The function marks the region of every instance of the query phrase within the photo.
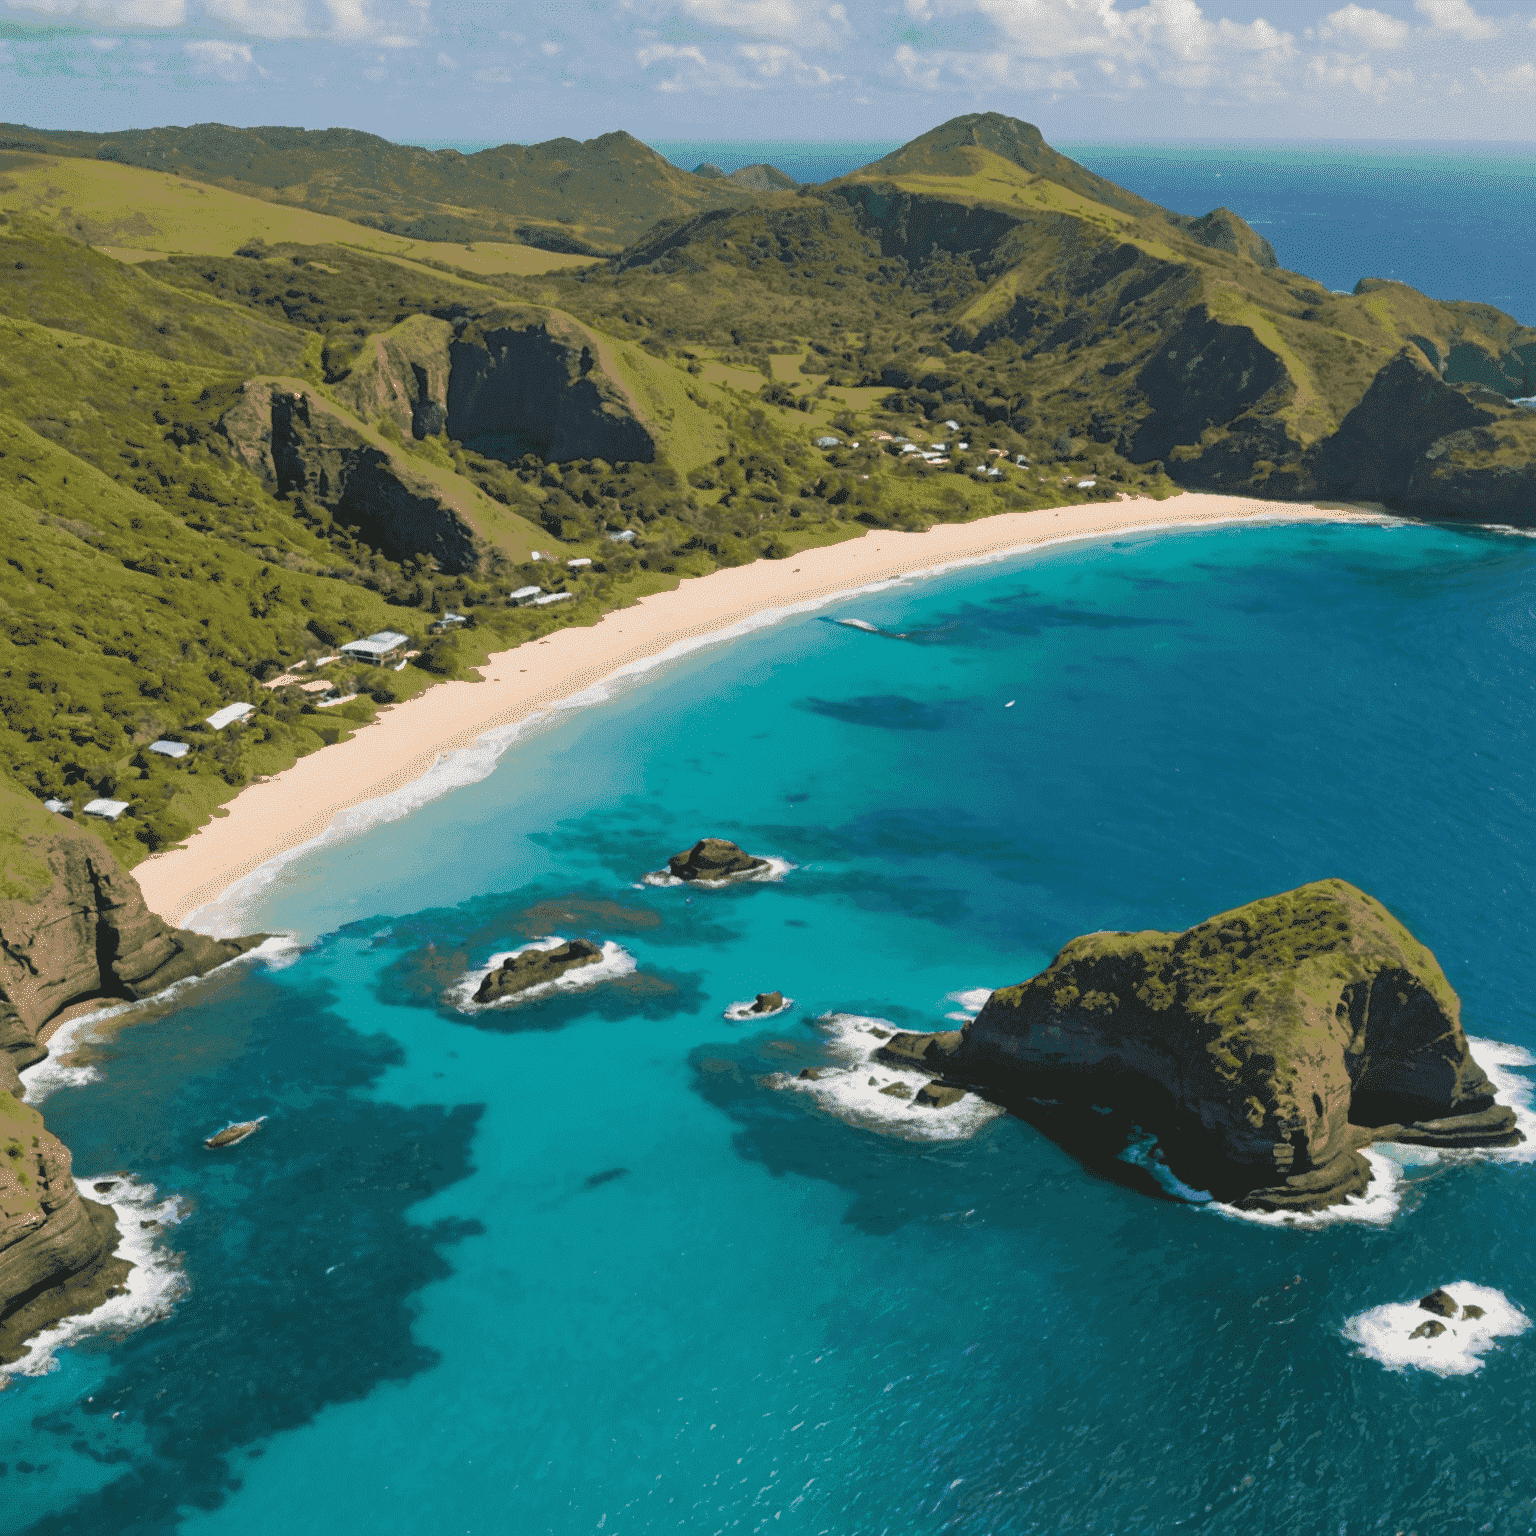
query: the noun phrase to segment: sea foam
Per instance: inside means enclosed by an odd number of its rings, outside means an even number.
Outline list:
[[[550,981],[535,985],[508,997],[484,1004],[476,1003],[473,998],[482,981],[508,959],[534,950],[552,950],[567,942],[563,937],[556,935],[539,939],[510,950],[492,955],[485,966],[467,974],[447,989],[445,996],[459,1010],[466,1013],[475,1013],[499,1007],[505,1007],[561,992],[581,990],[635,972],[637,963],[631,954],[613,941],[603,942],[601,959],[570,970]]]
[[[889,1084],[901,1082],[913,1093],[932,1080],[928,1074],[871,1060],[883,1041],[873,1030],[883,1030],[887,1037],[900,1031],[898,1026],[881,1018],[834,1013],[817,1020],[837,1065],[817,1068],[821,1075],[814,1080],[779,1073],[767,1079],[772,1087],[806,1093],[823,1109],[848,1123],[913,1140],[952,1140],[968,1138],[1004,1112],[1000,1107],[971,1093],[944,1108],[931,1108],[881,1092]]]
[[[945,1017],[951,1021],[968,1022],[977,1015],[990,997],[993,989],[983,987],[955,991],[946,995],[945,1001],[956,1005],[956,1010],[946,1013]]]
[[[1212,1199],[1206,1208],[1228,1218],[1266,1226],[1313,1230],[1341,1223],[1357,1223],[1382,1226],[1389,1224],[1400,1209],[1403,1177],[1400,1163],[1376,1148],[1366,1148],[1361,1154],[1371,1167],[1373,1177],[1364,1193],[1320,1210],[1305,1212],[1278,1211],[1270,1212],[1244,1210]]]
[[[188,1286],[177,1259],[162,1245],[163,1232],[182,1221],[188,1210],[178,1197],[161,1198],[155,1186],[126,1175],[101,1175],[94,1179],[76,1178],[76,1186],[83,1197],[114,1208],[120,1236],[114,1254],[134,1265],[124,1281],[125,1290],[89,1312],[65,1319],[34,1336],[18,1360],[0,1367],[0,1390],[9,1384],[11,1377],[39,1377],[57,1368],[57,1351],[93,1334],[123,1334],[167,1315]],[[100,1193],[93,1186],[110,1178],[114,1181],[114,1189]]]
[[[1466,1281],[1457,1281],[1442,1287],[1458,1304],[1480,1306],[1486,1315],[1477,1319],[1438,1319],[1414,1301],[1381,1305],[1349,1318],[1340,1330],[1344,1338],[1357,1346],[1356,1353],[1375,1360],[1394,1372],[1420,1368],[1444,1377],[1470,1375],[1482,1368],[1484,1355],[1498,1347],[1499,1338],[1519,1336],[1531,1327],[1531,1320],[1499,1290]],[[1432,1319],[1444,1322],[1445,1332],[1434,1338],[1409,1337],[1422,1324]]]

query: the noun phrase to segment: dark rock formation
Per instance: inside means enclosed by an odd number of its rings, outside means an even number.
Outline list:
[[[112,1209],[78,1196],[68,1150],[47,1132],[37,1111],[20,1102],[19,1072],[48,1054],[40,1038],[60,1016],[88,1005],[141,998],[228,961],[258,943],[259,937],[224,942],[170,927],[147,910],[137,886],[93,834],[57,818],[34,819],[19,805],[14,847],[7,860],[7,895],[0,902],[0,1360],[15,1359],[28,1336],[70,1314],[92,1309],[121,1284],[131,1265],[112,1256],[118,1236]]]
[[[1443,1288],[1438,1288],[1418,1301],[1419,1308],[1444,1318],[1456,1318],[1460,1307]]]
[[[718,882],[740,880],[762,873],[771,867],[768,860],[747,854],[734,842],[716,838],[702,838],[690,849],[674,855],[668,860],[668,871],[675,878],[686,881]]]
[[[446,407],[448,436],[490,456],[514,460],[531,450],[550,460],[601,458],[608,462],[654,461],[657,444],[615,371],[603,367],[603,341],[560,311],[529,309],[500,311],[477,320],[459,332],[451,346]]]
[[[513,997],[534,987],[554,980],[572,970],[595,963],[603,957],[601,947],[586,940],[577,939],[563,943],[552,949],[530,949],[509,957],[483,979],[473,998],[476,1003],[483,1004],[501,1001]]]
[[[1485,1309],[1474,1304],[1468,1304],[1462,1308],[1461,1315],[1462,1320],[1475,1320],[1485,1316]]]
[[[1409,1335],[1410,1339],[1427,1338],[1434,1338],[1443,1334],[1446,1330],[1445,1324],[1437,1321],[1428,1321],[1415,1328]]]
[[[757,994],[749,1012],[756,1014],[775,1012],[783,1008],[784,1004],[784,998],[782,992],[775,991]]]
[[[822,1074],[819,1070],[807,1067],[802,1069],[798,1074],[799,1080],[816,1081],[820,1079]]]
[[[939,1082],[929,1082],[921,1087],[914,1097],[914,1103],[931,1108],[944,1108],[957,1102],[964,1097],[966,1092],[965,1088]]]
[[[242,459],[282,497],[302,496],[359,530],[363,539],[393,561],[428,555],[448,574],[475,570],[479,559],[473,527],[428,478],[402,463],[382,440],[373,440],[316,394],[269,381],[255,380],[244,385],[242,402],[221,417],[220,428]]]
[[[910,1100],[914,1094],[912,1090],[906,1083],[895,1081],[880,1089],[881,1094],[904,1100]]]
[[[1359,1149],[1377,1140],[1412,1140],[1435,1147],[1508,1146],[1523,1140],[1511,1110],[1496,1103],[1488,1080],[1469,1052],[1456,997],[1434,957],[1379,902],[1341,880],[1325,880],[1219,915],[1183,933],[1099,933],[1074,940],[1032,981],[996,991],[964,1030],[932,1035],[899,1034],[879,1049],[880,1058],[973,1085],[1036,1118],[1067,1140],[1092,1133],[1091,1105],[1114,1106],[1158,1134],[1172,1170],[1183,1182],[1243,1207],[1264,1210],[1315,1210],[1365,1190],[1371,1172]]]

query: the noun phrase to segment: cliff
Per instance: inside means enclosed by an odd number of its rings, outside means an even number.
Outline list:
[[[112,1257],[118,1234],[110,1209],[81,1199],[72,1180],[69,1153],[45,1128],[38,1112],[20,1101],[19,1071],[47,1055],[39,1037],[68,1010],[149,996],[174,982],[204,973],[255,946],[257,937],[224,942],[170,927],[148,911],[134,881],[90,832],[44,811],[26,796],[0,785],[7,830],[0,838],[0,1215],[0,1360],[14,1358],[26,1337],[63,1316],[96,1306],[126,1273],[129,1265]]]
[[[1091,1105],[1113,1105],[1158,1134],[1174,1173],[1185,1183],[1250,1209],[1317,1209],[1363,1191],[1371,1175],[1359,1149],[1381,1139],[1452,1148],[1510,1145],[1524,1139],[1467,1047],[1458,1001],[1435,958],[1380,903],[1342,880],[1325,880],[1224,913],[1181,933],[1099,933],[1072,940],[1040,976],[993,993],[977,1017],[956,1033],[896,1036],[885,1048],[891,1057],[979,1087],[1011,1103],[1054,1100],[1077,1129],[1094,1120]]]

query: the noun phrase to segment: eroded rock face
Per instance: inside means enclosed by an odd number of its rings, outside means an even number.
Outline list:
[[[784,1007],[784,998],[781,991],[758,993],[749,1011],[756,1014],[760,1014],[776,1012]]]
[[[450,348],[450,370],[446,400],[446,428],[450,437],[490,456],[512,460],[531,450],[554,462],[582,458],[652,462],[657,445],[624,388],[601,364],[601,341],[569,317],[550,310],[508,310],[474,321],[460,331]]]
[[[45,1129],[40,1114],[7,1094],[0,1094],[0,1363],[16,1359],[28,1337],[65,1316],[95,1307],[122,1283],[132,1265],[112,1256],[119,1236],[111,1209],[80,1197],[73,1181],[69,1151]]]
[[[394,561],[429,554],[446,573],[473,571],[480,561],[473,529],[426,479],[417,475],[316,394],[269,381],[253,380],[244,385],[242,400],[221,418],[220,428],[242,459],[281,496],[301,495],[359,529],[365,539]]]
[[[39,1036],[61,1013],[81,1005],[136,999],[222,964],[259,943],[259,936],[227,942],[172,928],[147,910],[136,884],[105,847],[83,829],[61,821],[44,833],[23,832],[13,867],[24,864],[36,878],[30,889],[0,903],[0,1360],[15,1359],[25,1338],[65,1316],[94,1307],[121,1282],[131,1265],[112,1256],[119,1235],[110,1208],[80,1198],[72,1178],[69,1151],[46,1130],[37,1111],[20,1102],[19,1071],[47,1055]]]
[[[1496,1103],[1488,1079],[1472,1057],[1459,1020],[1459,1003],[1434,957],[1379,902],[1341,880],[1325,880],[1219,915],[1182,933],[1099,933],[1072,940],[1039,977],[993,993],[977,1017],[956,1033],[896,1036],[881,1049],[883,1058],[973,1084],[1006,1101],[1053,1100],[1085,1122],[1091,1105],[1117,1105],[1157,1132],[1174,1171],[1184,1182],[1251,1209],[1318,1209],[1364,1190],[1371,1174],[1359,1148],[1381,1139],[1450,1147],[1512,1145],[1523,1139],[1511,1110]]]
[[[601,947],[585,940],[575,939],[548,950],[532,949],[509,957],[483,979],[475,994],[474,1002],[483,1004],[501,1001],[553,980],[574,969],[595,963],[603,957]]]
[[[687,881],[702,881],[715,882],[748,878],[766,871],[771,867],[768,860],[745,853],[739,846],[729,840],[714,838],[702,838],[690,849],[674,855],[668,860],[668,871],[675,878]]]
[[[136,884],[101,843],[84,830],[62,821],[56,836],[25,838],[26,849],[52,877],[34,898],[0,901],[0,1092],[18,1091],[17,1073],[47,1055],[38,1034],[61,1013],[75,1005],[130,1000],[148,996],[180,980],[205,973],[259,944],[262,936],[222,941],[169,926],[148,910]]]

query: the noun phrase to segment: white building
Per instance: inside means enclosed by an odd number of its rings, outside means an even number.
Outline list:
[[[89,801],[83,808],[84,814],[116,822],[129,808],[129,802],[100,798]]]
[[[362,639],[349,642],[340,647],[340,652],[345,657],[375,665],[385,665],[403,659],[403,652],[409,641],[409,636],[388,630],[374,633]]]
[[[255,706],[246,702],[236,702],[225,706],[206,719],[206,723],[216,730],[222,730],[234,723],[241,721],[254,712]]]
[[[525,606],[538,598],[542,590],[539,586],[525,586],[509,594],[510,601],[519,606]]]
[[[574,594],[568,591],[562,591],[543,595],[533,599],[533,606],[545,606],[573,598]]]
[[[51,798],[44,801],[45,808],[51,812],[71,817],[73,813],[73,807],[71,803],[57,798]]]
[[[176,741],[161,739],[149,744],[147,750],[174,759],[178,759],[186,756],[190,749],[188,744]]]

